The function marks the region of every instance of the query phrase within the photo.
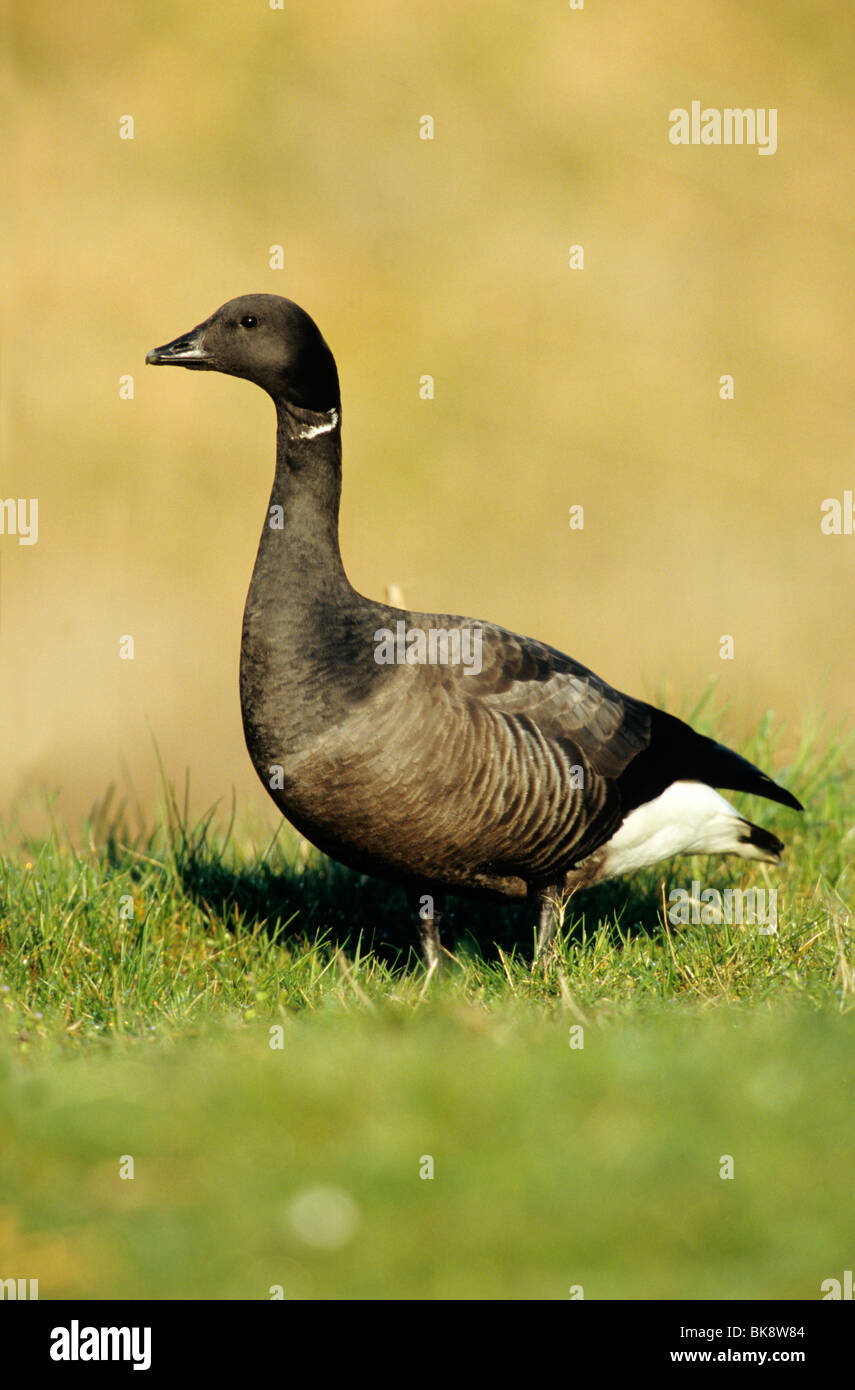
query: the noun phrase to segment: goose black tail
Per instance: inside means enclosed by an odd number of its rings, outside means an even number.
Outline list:
[[[651,723],[650,741],[645,749],[633,759],[619,779],[623,807],[628,810],[651,799],[677,780],[700,781],[718,789],[748,793],[771,800],[795,810],[803,811],[802,805],[793,795],[748,761],[725,746],[697,733],[676,717],[650,707]]]
[[[753,846],[767,862],[780,862],[781,856],[784,849],[784,844],[778,837],[761,827],[746,821],[743,825],[740,837],[743,843]]]

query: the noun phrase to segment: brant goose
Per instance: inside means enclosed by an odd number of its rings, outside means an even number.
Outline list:
[[[554,906],[566,893],[680,854],[717,853],[777,864],[784,844],[774,835],[744,819],[714,788],[750,793],[801,811],[795,797],[737,754],[668,714],[617,691],[573,659],[538,641],[468,618],[409,612],[363,597],[350,586],[340,556],[338,528],[341,473],[340,392],[335,359],[311,317],[289,300],[261,293],[232,299],[195,328],[147,355],[147,363],[226,373],[256,383],[272,397],[277,413],[276,470],[242,622],[240,692],[246,743],[256,771],[282,813],[313,845],[352,868],[404,885],[418,914],[421,940],[430,975],[439,963],[439,914],[446,891],[536,901],[541,909],[536,953],[541,954],[555,931]]]

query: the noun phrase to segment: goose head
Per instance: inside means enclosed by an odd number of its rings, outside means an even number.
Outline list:
[[[227,302],[194,328],[146,354],[147,365],[173,365],[195,370],[217,371],[252,381],[272,396],[276,402],[312,412],[327,413],[340,407],[339,383],[334,357],[311,317],[291,300],[268,294],[243,295]]]

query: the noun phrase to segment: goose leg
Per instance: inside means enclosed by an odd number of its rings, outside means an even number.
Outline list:
[[[427,969],[427,973],[424,985],[425,990],[434,974],[440,969],[441,959],[441,949],[438,914],[428,918],[419,920],[419,932],[421,948]]]
[[[533,964],[536,964],[553,939],[557,928],[559,918],[563,921],[563,899],[559,890],[555,888],[548,888],[538,892],[536,900],[539,906],[539,920],[535,954]]]
[[[445,904],[428,895],[414,892],[409,895],[411,903],[417,913],[419,936],[422,953],[427,971],[427,975],[423,989],[426,989],[433,976],[441,968],[441,943],[439,926],[441,918],[441,909]]]

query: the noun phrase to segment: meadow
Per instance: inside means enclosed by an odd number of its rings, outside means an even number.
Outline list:
[[[39,1278],[40,1298],[812,1299],[851,1262],[855,1215],[848,1199],[855,1123],[855,936],[852,925],[852,741],[812,730],[786,775],[809,809],[787,821],[788,852],[782,869],[689,860],[607,885],[568,903],[555,947],[532,968],[533,923],[525,910],[457,899],[446,921],[444,970],[427,988],[402,894],[323,859],[285,825],[268,845],[209,814],[195,821],[168,787],[161,817],[149,827],[111,796],[95,808],[78,838],[56,824],[47,838],[5,845],[0,920],[1,1117],[0,1136],[0,1249],[4,1271]],[[776,887],[778,932],[742,924],[672,924],[665,884]],[[749,753],[768,765],[775,737],[767,724]]]
[[[14,108],[3,235],[16,271],[3,290],[2,499],[38,500],[38,538],[0,535],[0,1279],[38,1279],[40,1298],[812,1299],[852,1265],[855,1060],[854,789],[850,718],[855,538],[822,528],[830,506],[851,505],[853,10],[835,0],[532,6],[520,0],[291,6],[93,0],[82,9],[47,0],[10,15],[4,67]],[[245,755],[237,688],[241,615],[273,469],[273,411],[244,381],[146,369],[144,356],[238,293],[285,294],[310,311],[336,354],[343,390],[342,556],[355,587],[377,597],[399,589],[412,609],[478,615],[568,651],[618,688],[673,710],[778,776],[805,804],[804,816],[739,797],[739,808],[787,842],[781,868],[708,860],[674,862],[570,900],[552,951],[532,969],[533,922],[525,909],[456,899],[444,923],[445,969],[428,986],[402,895],[326,861],[277,818]],[[669,113],[697,102],[777,110],[776,152],[670,143]],[[671,893],[696,889],[776,892],[778,928],[672,919]]]

